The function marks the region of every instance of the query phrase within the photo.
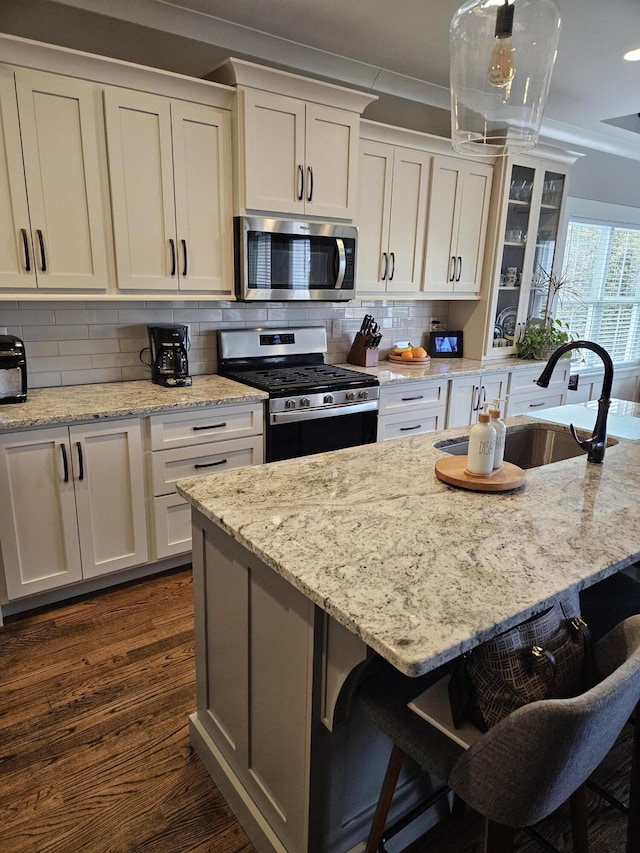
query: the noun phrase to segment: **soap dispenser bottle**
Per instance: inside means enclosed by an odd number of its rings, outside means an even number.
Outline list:
[[[506,427],[504,423],[500,418],[500,403],[505,401],[498,398],[494,398],[492,404],[489,409],[490,421],[496,432],[496,441],[493,465],[494,470],[500,469],[503,465],[504,454],[506,434]]]
[[[494,457],[496,442],[496,431],[490,422],[491,418],[486,409],[487,403],[483,403],[484,410],[478,414],[478,421],[470,430],[466,471],[469,473],[479,475],[489,475],[493,472]]]

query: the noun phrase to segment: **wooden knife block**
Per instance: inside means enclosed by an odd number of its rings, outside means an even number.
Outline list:
[[[354,340],[350,351],[347,358],[347,363],[365,367],[376,366],[378,363],[378,349],[369,349],[366,347],[367,337],[358,332]]]

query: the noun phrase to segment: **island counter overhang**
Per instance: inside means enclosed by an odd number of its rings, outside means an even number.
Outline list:
[[[604,465],[589,464],[583,456],[527,471],[524,487],[514,492],[488,494],[454,489],[435,478],[434,464],[443,453],[433,443],[466,433],[468,428],[424,435],[181,481],[177,489],[192,505],[197,710],[190,718],[191,743],[258,850],[292,853],[345,853],[357,850],[367,834],[388,755],[389,742],[348,703],[352,687],[377,653],[410,677],[427,672],[549,604],[627,566],[640,556],[640,442],[622,441],[608,448]],[[425,783],[423,777],[406,786],[397,808],[410,807]],[[520,416],[506,422],[514,428],[534,422]]]
[[[446,485],[435,477],[434,462],[445,454],[434,447],[435,442],[469,433],[466,427],[181,481],[177,490],[198,511],[405,674],[416,677],[540,610],[561,595],[576,592],[640,559],[640,442],[622,441],[607,449],[604,465],[589,464],[583,455],[527,471],[524,487],[505,493],[470,492]],[[541,422],[522,416],[505,420],[509,428]]]

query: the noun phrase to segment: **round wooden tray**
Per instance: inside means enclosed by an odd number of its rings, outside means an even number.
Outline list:
[[[429,355],[425,358],[419,358],[405,359],[392,353],[388,354],[388,360],[392,362],[410,366],[413,365],[419,365],[428,363],[431,359]]]
[[[493,492],[511,490],[519,487],[524,483],[525,471],[518,466],[508,462],[504,462],[502,467],[489,475],[477,475],[466,472],[467,455],[461,456],[451,455],[437,460],[435,466],[435,474],[441,481],[470,490]]]

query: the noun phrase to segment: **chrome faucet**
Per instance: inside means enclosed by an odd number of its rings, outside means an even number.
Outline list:
[[[589,462],[600,463],[604,461],[605,450],[607,445],[607,417],[610,404],[614,369],[612,360],[609,354],[603,347],[596,343],[584,340],[575,340],[562,345],[553,352],[536,384],[544,388],[548,387],[551,376],[557,362],[564,354],[573,349],[581,348],[590,350],[597,354],[603,362],[605,371],[601,395],[598,402],[598,410],[595,424],[591,438],[581,441],[578,437],[573,424],[570,425],[571,434],[580,447],[588,453],[587,458]]]

